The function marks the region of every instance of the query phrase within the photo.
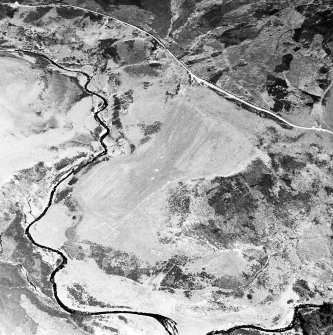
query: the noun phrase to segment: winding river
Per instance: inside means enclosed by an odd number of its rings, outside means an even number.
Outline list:
[[[74,168],[57,182],[50,192],[49,198],[46,206],[40,215],[33,220],[25,229],[25,234],[33,245],[44,250],[55,253],[59,256],[60,262],[51,274],[49,279],[51,283],[55,300],[62,309],[71,315],[88,316],[114,314],[133,314],[145,316],[153,318],[163,325],[165,329],[170,335],[174,335],[178,334],[176,327],[176,322],[164,316],[158,314],[127,310],[111,311],[103,310],[99,312],[91,312],[76,310],[64,304],[58,295],[57,286],[55,279],[56,274],[64,268],[68,261],[67,257],[60,250],[51,248],[35,241],[30,232],[32,226],[45,216],[53,202],[55,194],[60,184],[67,180],[71,177],[108,154],[108,149],[103,140],[110,134],[110,130],[104,121],[99,117],[99,113],[103,111],[108,105],[108,100],[99,94],[90,90],[88,87],[92,78],[86,73],[82,71],[65,68],[49,58],[45,55],[27,50],[15,49],[13,50],[6,50],[6,52],[21,52],[43,58],[47,60],[55,66],[63,70],[80,74],[86,78],[86,82],[83,89],[90,95],[98,97],[102,102],[98,109],[94,114],[94,118],[98,124],[102,126],[104,130],[104,132],[99,139],[100,143],[103,148],[101,152],[83,164],[76,168]]]
[[[162,315],[151,313],[145,313],[137,311],[126,310],[112,311],[102,310],[99,312],[91,312],[76,310],[64,304],[58,295],[57,288],[57,284],[55,280],[55,275],[65,267],[68,261],[67,257],[59,250],[41,244],[35,241],[30,232],[33,225],[43,218],[52,205],[56,191],[60,185],[71,177],[108,154],[108,149],[103,140],[110,134],[110,130],[103,120],[99,117],[99,113],[103,111],[108,105],[107,99],[95,92],[91,91],[88,87],[92,78],[86,73],[80,70],[69,69],[60,65],[45,55],[27,50],[14,49],[6,51],[14,52],[22,52],[46,59],[48,61],[55,66],[63,70],[71,72],[75,72],[82,75],[87,79],[83,89],[90,95],[98,97],[102,102],[98,109],[94,114],[95,121],[102,126],[104,131],[99,140],[103,150],[84,164],[78,167],[73,169],[58,181],[56,185],[52,189],[50,193],[47,205],[40,215],[33,220],[25,229],[25,234],[31,242],[35,246],[47,251],[55,253],[58,255],[61,261],[50,275],[50,281],[52,285],[54,297],[59,306],[65,311],[71,315],[88,316],[114,314],[133,314],[151,317],[161,323],[169,335],[177,335],[178,333],[175,321]],[[267,329],[259,326],[251,325],[241,325],[230,328],[226,330],[216,331],[212,331],[206,335],[229,334],[239,329],[257,330],[271,333],[278,332],[285,332],[291,330],[294,326],[298,319],[300,310],[307,308],[320,308],[322,305],[310,304],[303,304],[295,307],[293,318],[290,324],[284,328],[272,329]]]
[[[55,299],[61,308],[68,313],[72,315],[88,316],[114,314],[134,314],[141,315],[153,318],[163,325],[168,334],[173,335],[178,334],[175,321],[162,315],[151,313],[143,313],[138,311],[124,310],[114,311],[102,310],[99,312],[91,312],[76,310],[64,304],[58,295],[57,288],[57,284],[55,280],[55,275],[65,267],[68,261],[66,257],[60,250],[54,249],[36,242],[30,232],[32,226],[42,218],[46,214],[53,202],[55,194],[60,184],[83,169],[97,161],[108,154],[108,149],[103,140],[110,134],[110,130],[103,120],[100,118],[99,113],[103,111],[108,105],[108,100],[98,93],[91,91],[88,87],[92,78],[86,73],[80,70],[75,70],[66,68],[58,64],[48,57],[40,53],[28,50],[14,49],[9,50],[5,49],[6,52],[22,52],[46,59],[55,66],[63,70],[77,73],[82,75],[87,79],[83,89],[89,94],[97,97],[102,101],[94,115],[96,122],[102,126],[104,131],[99,140],[103,150],[85,163],[85,164],[73,169],[58,181],[51,191],[49,197],[47,205],[40,215],[33,220],[25,229],[25,234],[35,246],[44,250],[57,254],[60,258],[60,262],[51,274],[50,279],[52,286]],[[181,62],[170,52],[169,52],[183,68],[185,68],[191,78],[200,84],[213,89],[235,103],[240,103],[245,106],[255,109],[257,113],[265,114],[271,116],[282,126],[286,126],[292,128],[298,128],[306,130],[315,130],[333,134],[333,132],[329,130],[313,127],[309,128],[295,125],[269,111],[253,105],[230,93],[197,77]],[[253,325],[239,325],[225,330],[209,332],[209,335],[222,334],[229,334],[234,331],[242,329],[255,330],[272,333],[277,332],[283,333],[292,329],[299,318],[300,311],[305,308],[320,308],[322,305],[310,304],[303,304],[295,307],[293,318],[290,324],[284,328],[272,329],[268,329]],[[150,33],[144,32],[153,38],[164,48],[166,48],[162,42]],[[90,11],[81,7],[63,5],[66,7],[79,8],[85,11]],[[91,11],[99,15],[104,15],[97,12]],[[119,21],[125,24],[130,25],[125,22]],[[22,5],[15,4],[17,7]],[[55,5],[46,5],[50,7]],[[136,29],[142,30],[136,26]]]

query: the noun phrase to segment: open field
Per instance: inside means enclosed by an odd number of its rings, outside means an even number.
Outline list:
[[[143,32],[101,16],[67,8],[45,8],[1,7],[4,13],[0,18],[1,55],[0,60],[0,104],[1,172],[3,213],[1,219],[1,260],[19,264],[27,271],[29,294],[18,293],[13,302],[22,315],[30,314],[28,330],[42,317],[30,298],[33,294],[55,310],[67,312],[74,324],[61,323],[66,331],[75,324],[76,330],[105,334],[109,331],[125,335],[140,334],[165,334],[168,329],[157,322],[166,317],[175,321],[180,335],[200,335],[241,324],[258,325],[265,328],[283,328],[291,322],[296,305],[308,303],[317,304],[332,300],[332,243],[333,167],[332,138],[329,134],[309,132],[285,128],[273,121],[241,108],[207,88],[190,81],[187,72],[160,46]],[[88,314],[102,311],[120,313],[101,316]],[[40,335],[46,326],[40,320]]]

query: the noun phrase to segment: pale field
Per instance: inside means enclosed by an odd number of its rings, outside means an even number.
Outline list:
[[[131,157],[121,157],[102,163],[81,178],[74,191],[73,197],[77,199],[84,213],[84,219],[76,230],[81,240],[89,240],[104,245],[111,245],[116,248],[121,247],[128,251],[126,244],[131,244],[140,237],[144,240],[155,235],[153,229],[159,229],[155,219],[163,216],[163,207],[166,200],[168,188],[180,181],[212,176],[229,176],[240,172],[253,160],[258,157],[265,158],[264,154],[255,148],[251,132],[245,133],[242,128],[249,126],[232,124],[230,119],[239,120],[239,112],[246,118],[246,114],[235,109],[232,105],[213,94],[201,88],[187,90],[186,94],[168,105],[150,104],[141,109],[141,98],[138,109],[134,102],[128,115],[138,123],[145,121],[145,116],[150,115],[148,123],[158,121],[163,123],[162,130],[156,137],[141,147]],[[153,262],[158,259],[154,253],[136,249],[145,260]],[[147,216],[152,217],[142,219],[142,225],[137,225],[134,219],[139,211],[144,217],[148,205]],[[160,246],[154,237],[150,241],[146,247],[159,250]],[[118,231],[117,237],[112,237],[112,228]],[[257,120],[258,123],[250,126],[260,127],[261,120]],[[105,233],[110,227],[110,234]],[[155,99],[159,98],[156,94]]]
[[[31,302],[28,297],[23,294],[21,296],[20,307],[26,314],[24,315],[26,327],[19,326],[15,328],[15,322],[8,321],[3,324],[3,329],[5,329],[4,335],[9,335],[10,329],[13,329],[15,335],[48,335],[69,334],[74,335],[87,334],[87,332],[77,327],[74,322],[70,322],[69,320],[56,318],[51,316],[46,312],[40,310],[33,304]],[[120,315],[115,314],[98,317],[87,317],[83,319],[83,323],[94,327],[94,335],[106,335],[110,334],[110,328],[117,330],[119,329],[118,335],[128,335],[132,334],[141,335],[165,335],[166,333],[162,325],[152,318],[142,316]],[[12,323],[11,327],[6,324]],[[31,329],[31,333],[27,332]]]
[[[180,96],[166,102],[161,102],[162,89],[157,84],[149,90],[144,91],[137,88],[134,93],[134,102],[122,119],[126,135],[133,143],[138,144],[143,135],[137,124],[151,124],[157,121],[162,122],[161,130],[146,143],[138,146],[133,155],[115,157],[106,162],[102,162],[86,173],[81,174],[78,182],[74,185],[71,197],[78,202],[77,212],[83,217],[75,226],[75,243],[87,246],[92,243],[137,256],[144,265],[152,265],[169,259],[179,254],[194,259],[186,269],[189,273],[204,267],[206,272],[212,275],[227,276],[238,278],[254,264],[245,257],[246,253],[259,256],[268,252],[259,246],[239,244],[230,249],[218,250],[212,245],[193,238],[176,238],[172,244],[160,244],[159,237],[169,233],[166,223],[169,215],[166,205],[170,191],[181,181],[187,183],[204,177],[231,176],[243,171],[256,157],[268,162],[266,154],[255,146],[256,135],[275,123],[254,116],[238,108],[203,87],[182,88]],[[159,314],[175,319],[180,334],[203,334],[215,329],[225,329],[236,324],[255,324],[273,328],[283,327],[289,324],[293,314],[294,305],[286,303],[291,299],[298,300],[298,294],[291,288],[296,277],[293,266],[299,267],[301,273],[314,283],[318,280],[329,285],[330,250],[325,236],[329,233],[329,227],[317,227],[316,237],[312,237],[305,223],[299,231],[299,242],[291,243],[288,251],[291,258],[296,257],[293,264],[287,263],[279,251],[279,246],[269,251],[271,257],[265,271],[269,277],[271,287],[275,287],[278,293],[271,300],[266,288],[255,288],[256,298],[251,302],[244,298],[225,297],[224,309],[211,303],[215,289],[211,287],[199,290],[193,290],[191,298],[184,299],[183,291],[177,289],[171,294],[158,288],[164,278],[164,273],[146,277],[139,283],[123,276],[109,275],[102,271],[93,259],[70,259],[65,269],[57,273],[58,294],[67,305],[90,311],[99,311],[101,307],[85,305],[68,294],[67,289],[78,283],[95,299],[114,306],[114,310],[129,310]],[[54,210],[45,216],[44,223],[53,222],[53,217],[61,217],[63,209],[59,204],[55,204]],[[317,261],[322,261],[327,267],[325,271],[319,271]],[[310,241],[319,247],[318,252],[307,248]],[[311,143],[316,135],[309,135],[304,143]],[[65,217],[62,236],[69,222]],[[263,213],[263,223],[272,220]],[[49,240],[50,245],[59,245],[57,240]],[[306,177],[300,177],[300,182],[305,186]],[[281,130],[282,135],[289,132]],[[187,220],[191,226],[191,218]],[[202,215],[212,215],[208,212]]]
[[[71,88],[66,81],[62,83],[46,83],[52,87],[47,90],[44,71],[33,66],[33,57],[28,60],[11,57],[0,57],[0,74],[2,79],[0,83],[0,116],[1,120],[0,131],[1,140],[0,149],[0,158],[2,162],[0,175],[3,183],[9,180],[17,173],[32,166],[41,161],[51,166],[63,158],[69,158],[83,152],[92,153],[90,146],[97,151],[101,149],[99,143],[91,141],[88,145],[82,141],[81,147],[74,143],[80,141],[78,135],[88,135],[96,128],[97,124],[92,115],[97,103],[89,97],[85,97],[67,107],[66,103],[72,94]],[[24,293],[22,289],[22,294],[10,293],[1,301],[8,306],[0,309],[0,324],[0,334],[35,334],[39,335],[52,334],[84,334],[76,326],[63,319],[53,316],[37,308]],[[165,334],[165,330],[157,321],[148,317],[134,316],[128,316],[123,320],[116,315],[109,315],[98,321],[100,325],[95,325],[95,333],[102,335],[110,332],[106,327],[112,326],[116,329],[120,328],[119,334]],[[66,240],[65,231],[72,225],[72,221],[66,214],[66,207],[59,208],[56,206],[49,209],[53,220],[46,223],[43,219],[33,226],[31,232],[36,235],[36,240],[45,245],[60,248]],[[37,197],[40,191],[36,185],[30,185]],[[10,251],[10,242],[6,240],[6,254]],[[63,85],[64,91],[57,92],[56,86]],[[35,216],[39,214],[39,208],[33,208]],[[39,112],[43,113],[43,118],[37,116]],[[50,150],[53,145],[58,150]],[[91,318],[94,323],[96,318]]]
[[[33,320],[34,326],[31,326],[31,334],[39,335],[43,335],[47,334],[52,335],[58,335],[61,331],[65,334],[71,334],[75,335],[84,334],[84,332],[81,332],[75,325],[68,322],[64,322],[66,320],[61,320],[62,322],[59,322],[59,319],[51,317],[48,313],[40,310],[33,304],[31,302],[28,297],[23,294],[21,296],[20,307],[24,310],[26,314],[25,318],[29,320]],[[26,335],[29,328],[23,329],[19,327],[15,330],[15,334],[20,335]]]
[[[73,222],[67,207],[61,204],[59,204],[51,207],[48,212],[48,216],[42,218],[32,227],[31,232],[37,242],[55,249],[59,249],[64,244],[67,239],[66,234],[67,229],[71,227]]]
[[[205,334],[213,330],[227,329],[237,324],[263,324],[267,327],[274,327],[272,320],[275,316],[279,315],[281,319],[277,327],[282,327],[288,325],[293,315],[293,307],[286,304],[286,300],[297,296],[290,287],[278,300],[261,305],[241,305],[246,301],[233,301],[231,306],[241,308],[236,312],[231,309],[224,310],[211,308],[207,302],[211,293],[209,289],[196,293],[191,300],[186,303],[181,293],[170,294],[160,291],[156,291],[146,286],[140,285],[129,279],[119,276],[107,275],[100,270],[92,259],[84,261],[71,260],[65,269],[57,274],[56,278],[58,285],[58,294],[66,305],[83,310],[93,312],[102,310],[102,308],[84,305],[70,297],[66,290],[74,284],[81,284],[89,294],[99,301],[108,302],[113,308],[108,307],[104,310],[127,311],[136,311],[160,314],[171,318],[176,321],[179,334]]]
[[[150,141],[141,146],[130,156],[115,157],[106,162],[101,162],[88,172],[81,175],[73,190],[72,197],[78,201],[78,210],[83,219],[75,226],[76,242],[86,244],[91,242],[135,255],[150,266],[179,254],[198,259],[190,264],[189,271],[205,267],[207,272],[211,274],[238,276],[251,264],[244,258],[243,253],[250,246],[239,246],[233,250],[216,250],[211,244],[203,244],[195,239],[179,239],[174,245],[164,245],[159,242],[157,235],[163,233],[168,213],[165,206],[169,190],[180,181],[189,181],[204,177],[231,176],[243,170],[256,158],[267,160],[266,155],[255,147],[255,134],[271,123],[255,117],[237,108],[208,90],[200,87],[185,88],[180,97],[161,104],[161,90],[155,87],[153,92],[135,90],[134,102],[122,120],[127,136],[135,143],[143,135],[138,130],[137,124],[150,124],[157,121],[162,123],[161,131],[154,135]],[[180,334],[200,334],[238,323],[260,323],[269,324],[277,313],[284,319],[290,319],[293,310],[283,297],[269,304],[254,306],[242,299],[238,300],[226,299],[227,311],[209,304],[214,289],[209,288],[193,292],[191,299],[184,299],[183,294],[177,291],[173,294],[158,289],[164,274],[146,278],[146,282],[138,283],[124,277],[107,275],[91,260],[70,260],[66,268],[57,274],[58,294],[67,305],[91,311],[101,310],[99,307],[86,306],[68,296],[67,288],[78,282],[97,300],[115,306],[126,306],[135,311],[157,313],[174,319],[178,324]],[[60,204],[54,204],[53,210],[47,213],[33,235],[39,241],[48,241],[49,246],[58,246],[61,239],[44,238],[45,231],[54,229],[54,220],[61,220],[58,234],[64,238],[69,221],[62,217],[64,209]],[[139,94],[143,94],[143,99],[138,99]],[[238,312],[233,312],[233,308],[239,308]],[[290,298],[289,288],[286,297]]]

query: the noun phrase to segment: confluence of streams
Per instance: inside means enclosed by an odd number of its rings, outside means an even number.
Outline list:
[[[50,281],[52,286],[55,299],[61,308],[69,314],[74,315],[91,316],[113,314],[132,314],[141,315],[154,318],[161,323],[167,332],[171,335],[177,335],[176,322],[167,317],[158,314],[141,312],[128,310],[111,311],[103,310],[99,312],[92,312],[76,310],[65,305],[58,296],[55,278],[56,273],[63,269],[67,263],[67,257],[59,250],[51,248],[35,242],[30,232],[31,227],[43,217],[44,217],[53,202],[54,196],[60,184],[89,165],[97,161],[109,152],[103,140],[109,135],[110,130],[98,114],[105,109],[108,105],[107,99],[98,93],[89,90],[88,86],[92,78],[86,73],[80,70],[70,69],[58,64],[47,56],[38,52],[30,50],[14,49],[13,50],[5,49],[2,51],[11,52],[21,52],[34,54],[44,58],[54,65],[66,71],[75,72],[84,76],[87,80],[84,86],[86,92],[101,99],[103,103],[94,114],[95,120],[103,127],[105,131],[101,136],[99,140],[103,150],[80,167],[74,168],[57,182],[51,191],[47,205],[40,215],[33,220],[25,229],[25,234],[34,245],[47,251],[55,253],[61,258],[61,262],[50,275]],[[48,4],[44,5],[22,5],[17,3],[1,3],[14,7],[68,7],[94,13],[101,16],[107,17],[113,20],[136,29],[144,33],[153,39],[168,52],[169,55],[182,67],[186,70],[191,80],[196,82],[201,85],[208,87],[222,94],[227,98],[252,108],[259,112],[260,114],[265,113],[275,118],[287,126],[304,130],[316,131],[328,133],[333,135],[333,131],[319,127],[305,127],[296,125],[286,120],[280,116],[266,109],[254,105],[231,93],[193,74],[184,63],[177,58],[158,38],[140,28],[115,18],[109,15],[77,6]],[[212,331],[206,335],[224,334],[228,334],[238,329],[252,329],[271,333],[278,332],[284,332],[292,330],[299,316],[300,310],[306,308],[320,308],[322,305],[312,304],[300,304],[294,308],[294,314],[291,323],[286,327],[275,329],[267,329],[259,326],[249,325],[241,325],[233,327],[223,331]]]

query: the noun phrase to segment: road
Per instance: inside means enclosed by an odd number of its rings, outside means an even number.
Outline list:
[[[196,82],[200,85],[207,87],[235,101],[237,101],[261,113],[264,113],[274,117],[275,118],[291,127],[307,131],[316,131],[326,133],[333,135],[333,131],[328,129],[323,128],[320,126],[314,126],[308,127],[297,125],[287,120],[273,112],[269,110],[255,105],[230,92],[207,81],[201,78],[196,75],[187,67],[185,63],[178,59],[167,47],[159,38],[148,32],[136,26],[118,19],[110,15],[102,13],[92,10],[77,6],[62,4],[61,5],[55,4],[48,5],[20,4],[17,2],[13,3],[5,3],[13,8],[22,7],[65,7],[82,10],[88,12],[103,16],[111,19],[124,25],[129,26],[140,31],[155,40],[183,69],[187,72],[191,79],[191,80]]]

